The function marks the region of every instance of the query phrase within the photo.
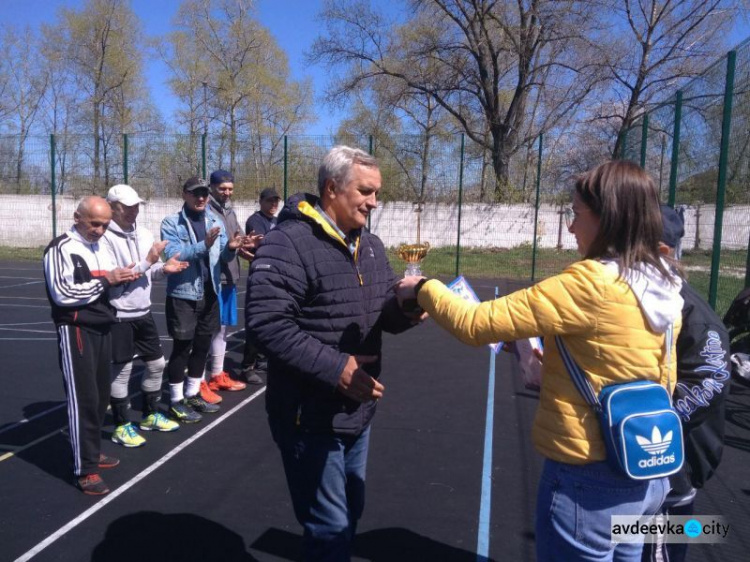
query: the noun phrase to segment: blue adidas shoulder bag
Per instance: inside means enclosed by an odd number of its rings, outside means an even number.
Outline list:
[[[598,415],[607,452],[607,460],[613,467],[635,480],[644,480],[669,476],[679,471],[684,463],[684,445],[680,419],[672,405],[670,381],[667,389],[654,382],[645,380],[609,385],[603,388],[597,398],[585,374],[570,355],[561,337],[556,336],[555,341],[565,365],[577,389]],[[673,331],[670,325],[665,340],[667,363],[670,363]]]

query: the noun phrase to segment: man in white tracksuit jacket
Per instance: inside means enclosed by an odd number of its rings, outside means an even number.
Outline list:
[[[126,447],[139,447],[147,441],[140,435],[128,416],[128,386],[136,354],[146,365],[141,381],[143,397],[143,415],[139,424],[140,430],[168,432],[178,430],[179,424],[158,411],[157,405],[161,394],[162,379],[165,363],[159,336],[151,311],[151,294],[152,280],[162,279],[166,274],[184,270],[188,264],[174,257],[165,263],[159,258],[167,242],[155,242],[152,234],[145,228],[136,224],[140,204],[144,202],[130,186],[122,184],[109,188],[107,199],[112,209],[112,221],[103,238],[103,245],[118,265],[124,267],[131,265],[140,278],[110,290],[110,303],[116,310],[116,322],[112,327],[112,382],[110,403],[115,424],[112,441]]]

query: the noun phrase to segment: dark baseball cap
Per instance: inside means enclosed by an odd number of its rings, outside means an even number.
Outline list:
[[[204,179],[195,176],[188,179],[183,185],[183,191],[191,192],[199,189],[203,189],[208,190],[208,185]]]
[[[661,241],[671,248],[675,248],[684,235],[684,221],[681,215],[674,209],[666,205],[660,205],[663,227],[663,231]]]
[[[269,187],[271,188],[266,188],[261,191],[259,199],[262,201],[268,199],[281,199],[274,187]]]
[[[223,170],[217,170],[212,172],[210,176],[210,185],[218,185],[229,182],[234,183],[234,179],[233,174],[227,171]]]

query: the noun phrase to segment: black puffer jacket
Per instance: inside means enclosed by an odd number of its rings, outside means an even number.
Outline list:
[[[296,424],[304,431],[358,434],[368,426],[375,412],[375,403],[360,404],[345,397],[337,391],[338,378],[350,355],[372,355],[380,357],[383,330],[397,334],[413,325],[401,312],[391,289],[396,279],[380,239],[363,229],[354,256],[342,240],[314,208],[319,198],[308,194],[298,194],[287,200],[276,227],[267,234],[252,263],[246,297],[246,326],[248,334],[269,357],[266,403],[268,413],[273,423]],[[380,376],[381,361],[366,365],[367,373],[376,378]]]

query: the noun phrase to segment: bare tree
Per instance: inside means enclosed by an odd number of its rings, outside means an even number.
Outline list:
[[[38,40],[29,27],[20,33],[16,30],[6,27],[3,33],[4,54],[7,61],[7,69],[9,81],[7,95],[13,109],[14,130],[17,134],[15,182],[20,193],[22,174],[24,169],[25,149],[26,142],[38,116],[48,81],[48,75],[39,59]]]
[[[663,92],[675,90],[681,81],[696,76],[724,51],[726,37],[734,18],[738,17],[742,8],[738,0],[613,0],[607,3],[612,25],[608,33],[602,37],[602,58],[612,82],[613,102],[598,117],[618,126],[613,136],[615,142],[612,155],[622,154],[623,134],[651,103],[662,100]]]
[[[345,77],[330,86],[330,99],[342,98],[361,84],[389,77],[400,81],[409,88],[429,95],[453,117],[467,136],[490,152],[496,179],[496,198],[508,197],[509,158],[541,133],[555,126],[585,98],[597,81],[597,66],[584,36],[584,30],[588,29],[586,3],[572,0],[524,0],[502,2],[490,0],[411,0],[412,14],[401,26],[389,20],[366,3],[329,0],[322,14],[327,26],[326,32],[317,39],[311,51],[311,60],[344,69]],[[528,110],[538,103],[539,111],[532,119]],[[414,63],[429,59],[428,66]]]
[[[113,134],[127,130],[138,119],[138,113],[130,110],[135,106],[135,99],[149,95],[141,86],[145,81],[142,76],[143,42],[138,31],[143,28],[126,0],[88,0],[80,10],[61,9],[58,23],[45,29],[48,44],[56,44],[79,86],[83,94],[87,117],[85,121],[94,137],[92,160],[95,182],[103,180],[105,185],[111,184],[110,155]]]

